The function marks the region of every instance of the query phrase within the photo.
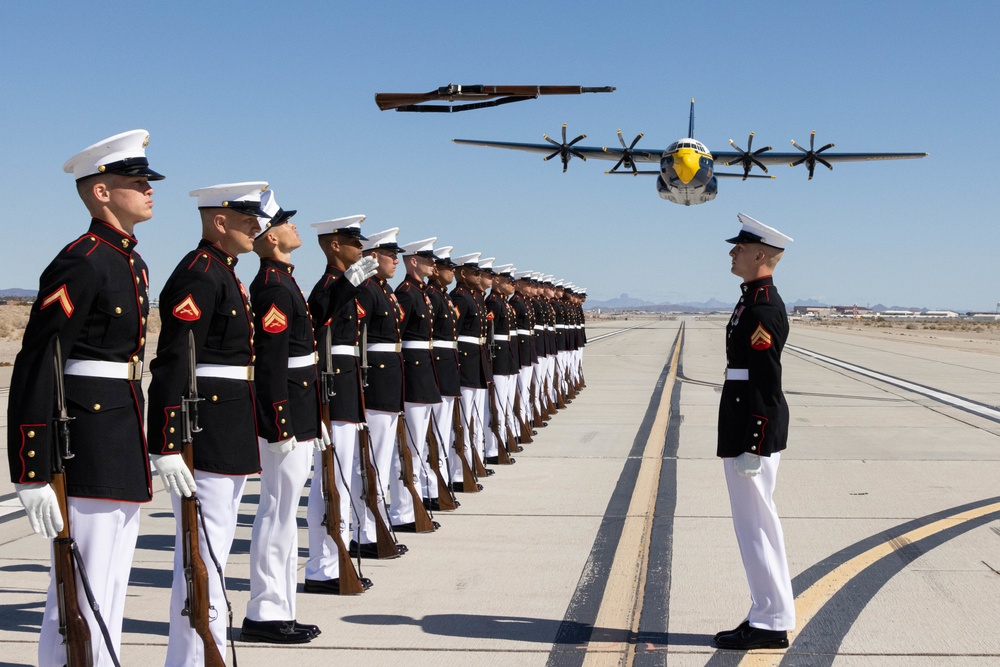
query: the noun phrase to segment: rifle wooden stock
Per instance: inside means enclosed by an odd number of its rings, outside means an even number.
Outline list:
[[[451,490],[450,480],[446,481],[440,470],[440,460],[439,443],[434,432],[433,421],[428,426],[427,438],[428,448],[428,463],[433,470],[437,480],[438,496],[438,506],[441,511],[449,511],[457,509],[454,497]]]
[[[400,415],[397,421],[397,448],[401,463],[401,473],[403,484],[412,497],[415,528],[416,533],[432,532],[436,529],[423,503],[423,499],[414,486],[414,473],[412,453],[408,444],[404,417]]]
[[[503,465],[509,465],[513,463],[509,455],[504,439],[501,434],[501,430],[502,426],[499,422],[498,398],[494,381],[488,384],[488,394],[487,398],[490,405],[489,411],[491,422],[491,430],[496,440],[498,449],[497,458],[497,463]]]
[[[366,483],[365,503],[372,514],[375,521],[377,554],[378,559],[396,558],[400,555],[392,535],[381,513],[378,493],[379,487],[372,457],[371,445],[367,426],[359,432],[359,447],[361,459],[362,473],[365,477]]]
[[[520,432],[520,442],[524,444],[534,442],[531,433],[531,429],[526,420],[522,418],[522,407],[520,399],[521,391],[515,391],[514,405],[513,408],[518,424]]]
[[[557,403],[557,409],[564,409],[566,406],[562,389],[562,385],[558,362],[556,362],[554,366],[553,378],[553,382],[555,390]]]
[[[190,497],[180,497],[182,530],[183,568],[187,589],[186,605],[181,615],[188,615],[191,626],[202,640],[205,656],[205,667],[225,667],[225,661],[218,648],[210,628],[210,605],[208,585],[208,572],[200,551],[197,495],[193,494]],[[182,443],[182,458],[193,474],[193,446],[191,442]]]
[[[322,490],[326,512],[324,521],[328,534],[335,544],[338,552],[339,574],[339,595],[356,595],[365,591],[363,585],[351,559],[349,551],[343,540],[340,529],[342,519],[340,511],[341,496],[336,483],[335,468],[335,453],[332,443],[321,452],[322,472]],[[322,408],[323,424],[329,424],[329,401],[325,396]]]
[[[76,579],[76,571],[72,552],[73,542],[70,531],[65,479],[65,474],[61,470],[52,472],[50,485],[55,492],[63,522],[63,529],[53,541],[53,559],[59,618],[59,629],[66,645],[67,667],[91,667],[93,663],[93,653],[90,629],[87,621],[80,610]]]
[[[459,455],[462,467],[463,485],[464,492],[469,493],[475,493],[479,491],[479,487],[477,479],[466,455],[466,443],[464,431],[459,412],[460,410],[459,399],[456,398],[453,408],[453,428],[455,435],[454,443],[453,447]]]
[[[603,87],[597,88],[576,86],[524,85],[448,85],[426,93],[376,93],[375,98],[376,103],[381,110],[386,110],[433,101],[478,100],[487,100],[503,96],[530,98],[546,95],[573,95],[591,92],[612,92],[614,87]]]

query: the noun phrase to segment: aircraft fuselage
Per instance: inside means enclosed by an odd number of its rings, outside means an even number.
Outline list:
[[[686,138],[674,142],[663,152],[660,162],[660,174],[657,180],[657,190],[660,197],[675,203],[686,205],[701,204],[713,200],[718,193],[718,184],[714,172],[714,161],[711,154],[704,145],[692,138]]]

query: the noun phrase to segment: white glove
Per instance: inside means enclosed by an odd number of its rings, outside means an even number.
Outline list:
[[[150,455],[150,460],[160,475],[165,491],[174,493],[179,497],[189,497],[197,491],[196,484],[192,474],[183,460],[182,456],[174,454],[168,455],[154,455]]]
[[[292,452],[298,444],[294,435],[287,439],[274,442],[269,442],[262,438],[258,438],[259,446],[266,446],[272,453],[281,454]]]
[[[315,446],[319,451],[323,451],[331,445],[331,440],[327,426],[325,423],[321,422],[321,433],[320,437],[315,439]]]
[[[56,495],[50,484],[14,484],[15,490],[20,501],[24,507],[31,526],[34,531],[46,539],[55,538],[64,526]]]
[[[378,267],[378,263],[377,259],[371,256],[367,256],[350,266],[343,274],[351,284],[356,287],[360,285],[375,274]]]
[[[734,465],[737,473],[741,476],[751,478],[760,474],[762,464],[760,456],[745,452],[736,457]]]

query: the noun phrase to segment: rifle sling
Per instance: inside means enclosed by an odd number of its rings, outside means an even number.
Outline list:
[[[214,553],[207,531],[203,530],[202,533],[205,538],[205,542],[210,556],[215,566],[220,579],[221,588],[228,613],[228,631],[233,658],[233,667],[238,667],[235,646],[233,628],[233,618],[232,607],[228,599],[223,571],[222,567]],[[200,524],[203,528],[205,524],[200,500],[196,497],[195,504]]]
[[[82,557],[74,539],[69,538],[69,548],[72,555],[77,566],[77,571],[81,579],[86,597],[101,630],[107,650],[115,667],[121,667],[112,644],[109,631],[101,614],[99,606],[94,596]]]

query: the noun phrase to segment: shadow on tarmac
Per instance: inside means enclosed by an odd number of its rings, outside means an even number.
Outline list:
[[[605,643],[620,643],[624,630],[615,628],[595,628],[587,624],[571,623],[577,628],[566,628],[567,623],[559,620],[504,616],[493,616],[462,614],[446,614],[430,615],[417,619],[401,615],[363,614],[346,616],[342,620],[349,623],[369,625],[414,625],[426,633],[435,635],[471,638],[523,641],[566,646],[582,645],[584,641],[591,647]],[[648,650],[669,646],[711,646],[712,635],[677,633],[640,633],[630,636],[628,643],[644,646]]]

